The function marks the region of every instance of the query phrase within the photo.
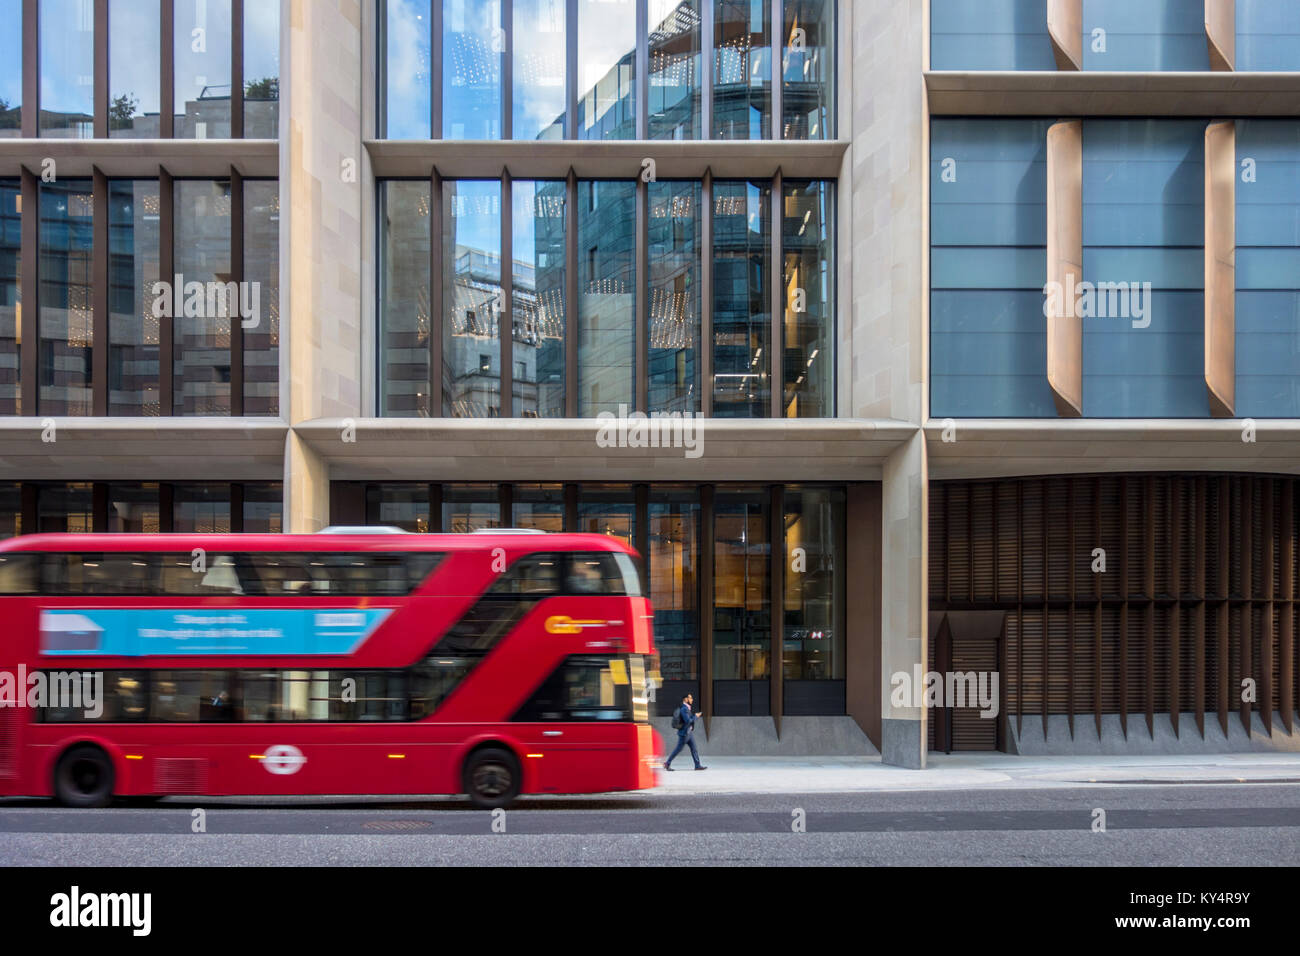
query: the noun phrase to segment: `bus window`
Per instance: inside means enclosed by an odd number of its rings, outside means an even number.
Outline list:
[[[157,556],[144,553],[51,553],[46,555],[42,568],[42,593],[50,595],[143,595],[155,592],[158,563]]]
[[[614,552],[570,554],[566,593],[576,595],[586,595],[595,594],[640,596],[639,576],[633,561],[628,555]]]
[[[236,572],[235,558],[228,554],[210,554],[193,556],[188,554],[163,554],[161,561],[161,592],[166,595],[191,596],[214,594],[242,595],[244,591]]]
[[[559,721],[632,721],[632,689],[627,657],[592,657],[570,656],[557,668],[513,718],[516,722]]]
[[[493,585],[489,592],[493,595],[521,595],[542,596],[560,593],[561,570],[563,566],[563,555],[550,553],[529,554],[515,562]]]
[[[12,595],[33,594],[38,592],[40,554],[34,553],[11,553],[0,555],[0,595]]]
[[[439,559],[439,554],[367,553],[346,553],[328,552],[313,554],[254,552],[241,556],[241,576],[248,594],[276,595],[400,596],[410,593],[426,578]]]

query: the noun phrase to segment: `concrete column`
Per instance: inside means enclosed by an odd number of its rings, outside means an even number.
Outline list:
[[[883,468],[882,503],[882,594],[883,614],[881,644],[881,751],[883,763],[910,768],[923,768],[926,762],[927,714],[923,707],[909,706],[917,701],[915,690],[896,706],[892,676],[899,673],[907,675],[908,687],[913,685],[916,664],[924,674],[927,658],[927,565],[928,493],[926,475],[927,454],[924,434],[919,432],[887,459]]]
[[[297,434],[291,430],[286,435],[284,463],[285,471],[284,494],[284,530],[288,533],[314,533],[329,525],[329,464]]]
[[[363,197],[372,186],[362,144],[364,45],[363,0],[284,0],[282,8],[281,224],[282,286],[288,297],[282,304],[281,345],[281,412],[291,427],[319,417],[359,417],[362,411]],[[328,465],[292,431],[285,442],[285,530],[312,531],[328,522]]]
[[[894,452],[884,465],[881,510],[880,659],[871,669],[881,695],[849,702],[850,714],[872,705],[881,715],[878,741],[884,763],[917,768],[925,765],[925,726],[919,709],[891,707],[889,677],[898,670],[912,674],[913,664],[924,660],[925,447],[921,428],[927,416],[928,114],[920,74],[926,62],[927,32],[925,3],[861,4],[841,5],[852,13],[842,25],[841,130],[852,137],[839,185],[843,193],[839,241],[841,296],[852,308],[840,308],[841,348],[847,350],[847,403],[842,400],[839,414],[904,422],[917,429],[907,443]]]

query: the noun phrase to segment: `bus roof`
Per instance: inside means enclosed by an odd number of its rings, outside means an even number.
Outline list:
[[[511,533],[496,534],[486,532],[473,534],[305,534],[191,533],[41,533],[17,536],[0,542],[0,552],[58,552],[81,551],[124,552],[139,551],[167,553],[201,548],[216,552],[243,551],[337,552],[360,551],[397,552],[437,552],[486,550],[501,547],[513,552],[559,551],[613,551],[635,554],[633,549],[616,537],[591,533],[553,533],[534,535]]]

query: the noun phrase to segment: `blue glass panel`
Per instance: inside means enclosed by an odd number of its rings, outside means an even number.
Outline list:
[[[1300,4],[1283,0],[1236,0],[1236,45],[1234,66],[1237,71],[1300,71]]]
[[[1083,318],[1084,415],[1092,417],[1201,417],[1209,414],[1204,382],[1203,245],[1204,125],[1203,121],[1102,120],[1083,123],[1083,196],[1084,278],[1092,283],[1130,283],[1130,293],[1108,291],[1097,296],[1096,315]]]
[[[1042,290],[1046,273],[1046,133],[1050,122],[1039,120],[942,119],[931,123],[931,374],[931,411],[934,416],[995,417],[1054,416],[1055,409],[1046,380],[1046,331]]]
[[[1044,248],[975,247],[957,248],[932,248],[931,263],[931,283],[933,288],[1033,288],[1041,290],[1046,277],[1046,253]]]
[[[1045,7],[1042,0],[931,0],[931,68],[935,70],[1055,70],[1056,66],[1046,27]]]
[[[1203,0],[1093,0],[1083,0],[1083,66],[1085,70],[1114,71],[1205,71],[1209,69],[1208,48],[1205,32]]]
[[[1300,121],[1242,120],[1237,122],[1236,360],[1236,413],[1242,417],[1300,417],[1300,154]],[[1253,181],[1242,181],[1247,168],[1253,173]]]
[[[1129,318],[1086,318],[1083,323],[1084,417],[1124,417],[1147,418],[1208,417],[1209,411],[1204,379],[1204,337],[1203,294],[1199,292],[1162,292],[1156,289],[1150,298],[1147,328],[1135,328]]]
[[[1046,377],[1046,331],[1041,290],[1016,292],[998,291],[935,291],[931,298],[931,414],[936,417],[995,417],[1054,416],[1055,409]]]
[[[1048,121],[1005,121],[944,119],[931,122],[931,153],[932,241],[933,245],[1046,245],[1046,134]]]

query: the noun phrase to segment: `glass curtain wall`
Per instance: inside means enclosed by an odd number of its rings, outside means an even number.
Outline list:
[[[501,185],[499,181],[466,181],[443,182],[443,380],[442,413],[447,418],[501,417],[500,338],[505,299],[501,283]]]
[[[42,414],[86,416],[92,414],[93,245],[93,207],[92,182],[88,179],[68,179],[40,184],[39,273],[39,407]]]
[[[109,180],[109,358],[108,409],[110,415],[135,416],[161,416],[160,402],[159,317],[154,314],[152,288],[160,278],[159,184],[157,180]]]
[[[517,180],[511,183],[513,260],[512,264],[513,384],[513,416],[550,418],[565,417],[565,328],[566,322],[565,281],[566,277],[565,254],[566,182]]]
[[[1050,120],[936,119],[931,122],[930,192],[931,196],[931,410],[935,417],[1055,417],[1056,409],[1046,377],[1047,362],[1043,288],[1046,274],[1046,139]]]

